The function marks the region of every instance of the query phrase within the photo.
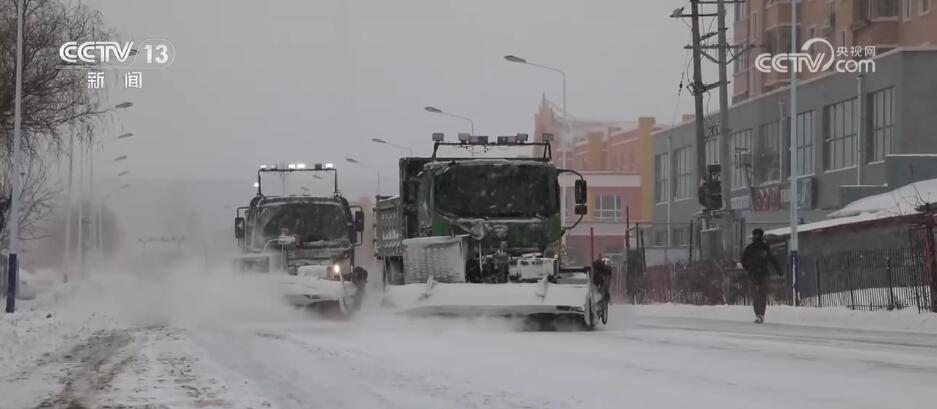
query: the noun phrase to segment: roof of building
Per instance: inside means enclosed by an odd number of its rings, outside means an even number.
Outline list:
[[[910,184],[897,189],[857,200],[828,215],[829,219],[797,226],[799,232],[807,232],[840,226],[851,225],[912,215],[921,213],[927,206],[937,205],[937,179],[930,179]],[[786,236],[790,234],[790,226],[767,231],[766,234],[781,236]]]

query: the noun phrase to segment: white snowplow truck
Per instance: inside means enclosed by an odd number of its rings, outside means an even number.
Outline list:
[[[379,200],[375,209],[377,224],[376,251],[383,268],[384,304],[408,314],[450,315],[517,316],[541,329],[551,329],[567,323],[592,329],[598,321],[606,322],[608,309],[607,278],[595,276],[591,266],[566,266],[560,252],[562,235],[570,228],[561,226],[559,175],[563,173],[575,173],[575,212],[580,222],[586,211],[586,182],[576,171],[557,169],[551,161],[551,135],[544,135],[542,142],[528,143],[526,134],[499,137],[490,143],[487,137],[459,134],[459,142],[445,142],[443,134],[433,134],[434,145],[433,156],[427,158],[409,157],[400,159],[400,195]],[[536,157],[492,158],[457,157],[445,158],[436,156],[441,146],[480,150],[518,148],[534,149]]]
[[[262,166],[257,175],[257,194],[247,207],[238,208],[235,220],[235,235],[242,252],[235,260],[235,269],[242,272],[268,274],[276,283],[289,303],[299,306],[310,306],[343,314],[352,313],[360,307],[367,279],[367,271],[355,263],[355,247],[360,245],[364,222],[364,214],[360,207],[352,205],[339,193],[336,170],[330,165],[316,164],[308,170],[304,164],[291,164],[284,166]],[[276,172],[283,178],[295,172],[331,172],[335,182],[335,192],[330,196],[295,195],[285,196],[268,196],[263,193],[261,175]]]

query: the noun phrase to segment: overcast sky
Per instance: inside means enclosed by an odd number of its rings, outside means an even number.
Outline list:
[[[681,22],[667,17],[683,0],[314,0],[265,1],[179,0],[93,0],[88,2],[102,11],[108,24],[130,39],[167,38],[176,46],[176,61],[168,70],[144,72],[144,89],[127,91],[111,85],[112,101],[131,99],[136,106],[120,114],[122,127],[138,136],[124,144],[113,144],[107,149],[130,154],[136,176],[193,177],[250,181],[257,164],[277,161],[334,162],[341,166],[345,190],[355,195],[374,192],[374,171],[343,163],[348,155],[382,169],[385,193],[391,193],[397,159],[403,152],[374,144],[370,138],[379,137],[412,147],[418,153],[428,153],[431,132],[444,130],[449,136],[468,129],[463,121],[422,111],[429,104],[475,119],[477,134],[494,135],[533,131],[533,115],[544,93],[559,104],[562,85],[558,74],[504,61],[503,55],[516,54],[534,62],[561,68],[568,73],[568,104],[571,114],[581,118],[630,120],[643,115],[656,116],[659,123],[670,124],[675,113],[677,84],[685,67],[689,29]],[[691,97],[684,93],[678,113],[690,112]]]

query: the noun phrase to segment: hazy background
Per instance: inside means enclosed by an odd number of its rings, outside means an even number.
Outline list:
[[[118,84],[108,83],[112,103],[130,99],[136,106],[121,112],[112,133],[134,132],[136,137],[107,145],[102,156],[129,155],[129,159],[119,166],[102,159],[98,172],[105,184],[120,168],[130,170],[133,187],[111,198],[132,237],[170,232],[162,215],[187,213],[205,229],[229,232],[234,207],[246,204],[253,193],[254,172],[258,164],[280,161],[333,162],[340,168],[342,190],[352,198],[374,194],[376,179],[372,170],[343,162],[350,155],[382,170],[382,193],[391,194],[396,188],[396,162],[404,152],[370,142],[374,136],[412,147],[418,155],[430,152],[430,133],[441,130],[452,136],[468,127],[460,120],[422,111],[427,104],[474,118],[478,135],[494,135],[533,131],[533,117],[542,95],[561,103],[561,82],[558,74],[502,60],[503,55],[513,54],[567,71],[569,112],[577,118],[630,120],[643,115],[656,116],[659,124],[669,125],[675,115],[691,111],[692,98],[685,92],[678,105],[677,86],[685,69],[690,32],[683,21],[668,18],[673,9],[686,3],[678,0],[398,0],[232,1],[210,0],[88,0],[89,4],[101,10],[107,23],[126,37],[113,40],[169,39],[176,47],[175,64],[163,71],[144,71],[144,89],[125,90]]]

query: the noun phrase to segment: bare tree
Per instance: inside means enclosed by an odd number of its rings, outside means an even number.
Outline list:
[[[68,146],[66,137],[76,136],[79,143],[86,142],[103,119],[108,110],[101,110],[101,95],[85,87],[85,70],[63,69],[58,53],[62,44],[68,41],[88,41],[104,39],[110,34],[105,30],[101,14],[83,3],[66,0],[25,0],[25,14],[23,56],[22,116],[22,138],[24,155],[21,222],[23,239],[33,239],[45,235],[38,228],[40,221],[51,213],[56,195],[55,186],[50,184],[49,164],[67,154],[62,147]],[[0,0],[0,165],[0,233],[5,230],[9,209],[12,145],[14,121],[14,108],[17,1]],[[1,243],[8,235],[2,234]]]
[[[24,162],[21,190],[20,235],[20,240],[37,240],[48,236],[49,232],[41,228],[41,222],[51,215],[55,209],[57,193],[62,190],[50,180],[50,168],[45,164],[49,161],[40,156],[27,156]],[[8,239],[7,226],[6,222],[9,218],[9,196],[5,195],[0,206],[0,243],[5,249]],[[0,175],[0,186],[9,186],[8,177],[12,172],[9,165],[9,161],[5,161],[4,171]]]
[[[36,154],[44,148],[62,148],[64,127],[85,121],[93,121],[101,115],[100,96],[86,88],[84,78],[85,70],[61,69],[62,64],[58,52],[62,44],[68,41],[89,41],[104,38],[110,33],[103,30],[101,13],[80,3],[74,4],[61,0],[26,0],[26,17],[24,26],[22,130],[24,150],[30,154]],[[15,69],[16,19],[15,1],[0,1],[0,137],[5,147],[9,147],[12,138]]]

